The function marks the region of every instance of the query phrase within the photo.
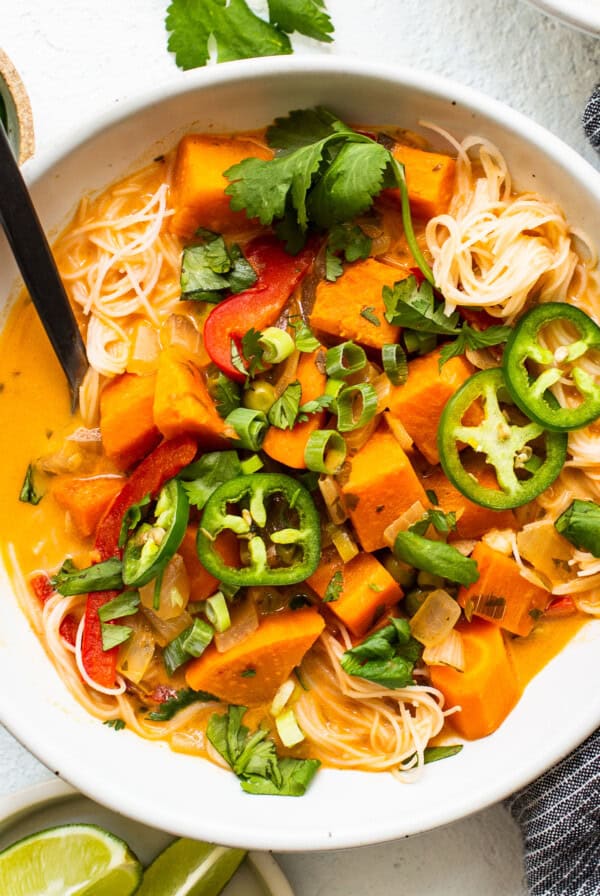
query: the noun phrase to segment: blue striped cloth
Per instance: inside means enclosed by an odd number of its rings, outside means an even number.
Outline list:
[[[589,100],[583,115],[583,125],[585,133],[596,150],[600,152],[600,83],[596,87]]]
[[[531,896],[600,896],[600,728],[576,750],[530,785],[510,797],[505,803],[523,834],[526,877]],[[560,724],[557,718],[552,724]]]

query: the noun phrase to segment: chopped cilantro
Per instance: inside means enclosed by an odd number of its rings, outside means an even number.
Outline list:
[[[34,484],[33,477],[34,469],[35,469],[33,464],[29,464],[25,476],[19,495],[19,501],[35,505],[39,504],[42,499],[43,495],[38,492]]]
[[[197,508],[202,509],[216,488],[229,480],[241,475],[242,471],[237,451],[229,450],[223,451],[211,452],[204,454],[197,460],[181,471],[178,477],[183,480],[183,485],[191,505]]]
[[[409,531],[417,534],[423,537],[431,524],[440,534],[446,534],[457,529],[456,513],[453,511],[446,513],[440,508],[429,508],[425,513],[422,518],[414,523],[409,527]]]
[[[149,492],[137,503],[131,505],[126,511],[123,518],[119,536],[118,545],[120,548],[124,547],[130,532],[136,528],[142,520],[143,514],[141,509],[150,504],[151,498]]]
[[[459,313],[454,311],[449,317],[445,314],[443,304],[436,304],[433,289],[430,283],[424,280],[419,286],[415,277],[412,275],[398,282],[391,289],[388,285],[383,288],[383,296],[386,308],[385,317],[390,324],[414,330],[420,333],[448,335],[458,335]]]
[[[357,224],[337,224],[331,229],[328,240],[326,258],[326,279],[330,281],[336,281],[343,272],[341,256],[349,263],[361,259],[366,259],[371,253],[372,241]]]
[[[237,244],[227,247],[222,236],[208,231],[200,231],[199,234],[203,240],[201,244],[184,248],[182,261],[181,282],[182,300],[191,300],[218,303],[230,293],[237,293],[249,288],[257,281],[257,275]]]
[[[314,335],[307,324],[299,317],[297,318],[290,318],[289,323],[294,329],[294,339],[296,347],[300,352],[311,353],[317,350],[320,346],[320,342]]]
[[[122,563],[120,559],[113,558],[82,569],[77,568],[71,559],[67,558],[59,570],[50,580],[54,589],[64,596],[69,596],[99,591],[119,590],[123,587],[122,574]]]
[[[127,626],[115,625],[108,623],[101,622],[101,631],[102,647],[103,651],[107,651],[123,643],[131,637],[133,631],[131,627]]]
[[[339,599],[342,593],[344,586],[343,571],[338,569],[332,576],[328,584],[323,597],[323,602],[333,602]]]
[[[464,323],[461,328],[455,340],[443,346],[440,353],[439,364],[440,368],[453,357],[463,355],[467,349],[475,350],[498,345],[506,342],[511,332],[511,327],[503,325],[491,326],[484,330],[480,331],[473,329],[468,323]]]
[[[223,373],[220,370],[213,382],[209,381],[209,392],[215,403],[216,410],[221,418],[224,419],[234,410],[240,406],[241,402],[241,392],[239,384],[229,378]]]
[[[119,718],[112,718],[114,719],[109,719],[103,722],[103,726],[104,725],[113,729],[116,731],[120,731],[124,729],[126,725],[125,721]]]
[[[406,619],[392,618],[389,624],[375,632],[358,645],[346,651],[341,658],[341,666],[347,674],[369,680],[389,688],[404,688],[414,683],[412,676],[414,665],[420,657],[423,647],[411,636],[409,623]]]
[[[149,713],[147,718],[152,721],[167,721],[174,717],[177,712],[196,702],[218,702],[218,698],[204,691],[197,691],[191,688],[179,689],[172,697],[159,704],[158,708]]]
[[[301,384],[298,380],[289,384],[281,395],[273,404],[268,413],[268,420],[270,424],[280,429],[292,429],[296,421],[298,414],[302,390]]]
[[[378,316],[376,315],[374,306],[365,306],[360,312],[360,316],[361,316],[373,325],[378,327],[381,326],[381,322]]]

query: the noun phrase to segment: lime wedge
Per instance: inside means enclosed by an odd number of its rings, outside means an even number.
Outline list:
[[[217,896],[231,878],[246,855],[245,850],[219,846],[200,841],[183,838],[175,841],[163,851],[145,871],[141,887],[135,896]]]
[[[97,826],[84,824],[74,824],[47,829],[19,841],[0,853],[0,893],[12,896],[129,896],[137,890],[142,872],[141,865],[125,843]]]

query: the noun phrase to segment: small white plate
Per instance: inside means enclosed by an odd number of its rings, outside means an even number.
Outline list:
[[[600,0],[527,0],[530,4],[537,7],[549,15],[561,21],[566,24],[600,38]]]
[[[99,825],[124,840],[145,866],[173,840],[171,836],[116,814],[84,797],[67,784],[59,780],[51,780],[19,792],[0,798],[0,851],[22,838],[49,827],[77,822],[90,823]],[[270,853],[251,851],[223,892],[221,896],[294,896],[290,885]]]

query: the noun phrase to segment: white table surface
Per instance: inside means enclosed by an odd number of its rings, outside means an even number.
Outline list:
[[[336,41],[324,52],[349,54],[431,70],[475,87],[506,102],[553,131],[599,168],[600,158],[586,142],[579,122],[585,101],[600,78],[600,41],[567,29],[517,0],[326,0],[336,28]],[[97,112],[133,96],[159,80],[177,84],[185,78],[167,52],[163,19],[168,0],[19,0],[0,0],[0,43],[20,72],[32,100],[38,148],[60,141],[75,125],[93,118]],[[395,893],[404,896],[473,896],[483,894],[519,896],[525,892],[522,880],[522,854],[518,831],[504,808],[497,806],[432,833],[384,845],[345,851],[278,856],[298,896],[388,896]],[[0,794],[13,791],[49,777],[50,773],[0,727]],[[294,37],[297,52],[320,51],[313,42]],[[398,809],[402,812],[402,789],[398,790]],[[259,1],[250,3],[259,12],[263,8]]]

